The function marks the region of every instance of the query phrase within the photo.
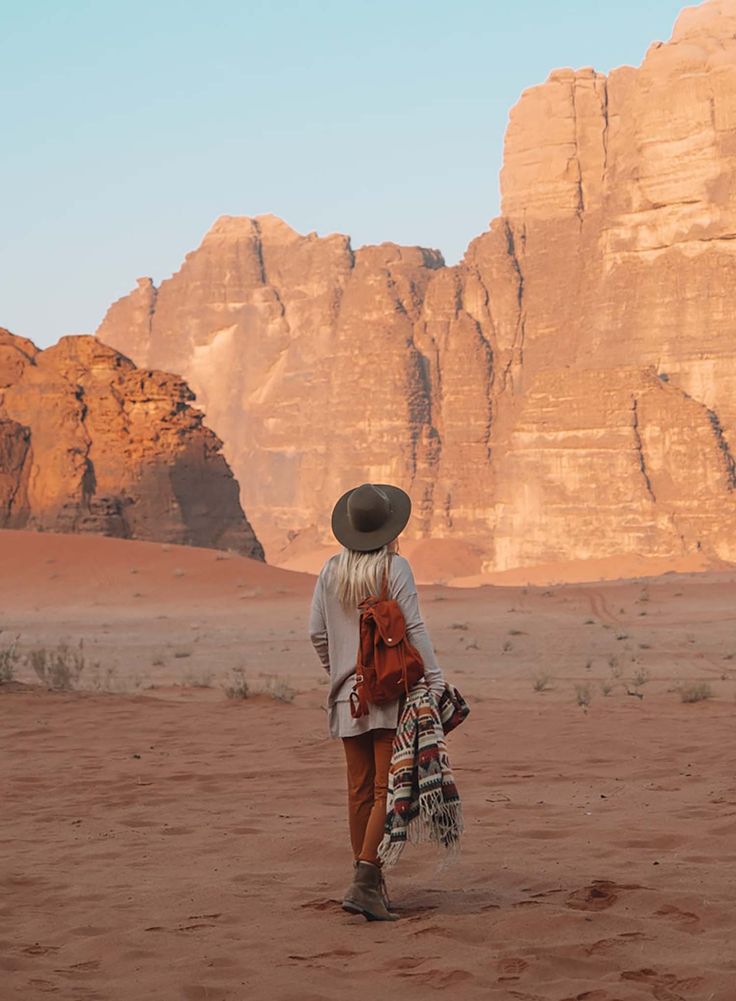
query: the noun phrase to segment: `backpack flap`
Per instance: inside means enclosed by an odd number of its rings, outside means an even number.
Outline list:
[[[398,603],[393,600],[382,600],[371,606],[371,611],[376,627],[377,632],[384,643],[390,647],[395,646],[405,638],[406,627],[404,618]]]

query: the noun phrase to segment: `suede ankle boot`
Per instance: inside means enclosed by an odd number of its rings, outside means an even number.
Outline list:
[[[397,920],[398,916],[387,909],[382,892],[383,884],[381,869],[373,863],[361,861],[356,864],[354,879],[344,898],[342,905],[343,909],[351,913],[362,914],[369,920],[379,920],[390,921]]]

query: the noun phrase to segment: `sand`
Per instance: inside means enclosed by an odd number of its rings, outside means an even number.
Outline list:
[[[423,998],[444,990],[449,998],[533,1001],[733,1001],[736,996],[736,919],[732,903],[736,856],[736,787],[731,753],[736,686],[735,579],[732,570],[669,575],[641,580],[543,587],[422,588],[421,600],[442,664],[473,705],[470,720],[449,739],[468,824],[460,861],[440,872],[435,850],[410,848],[389,882],[401,922],[372,925],[338,907],[350,870],[341,748],[326,738],[320,668],[303,635],[313,578],[206,551],[100,539],[3,532],[0,536],[0,644],[17,635],[22,652],[83,640],[82,692],[46,693],[26,664],[0,692],[0,886],[0,999],[210,1001]],[[259,693],[246,700],[226,699],[223,689],[239,665],[256,691],[277,680],[296,692],[288,704]],[[678,685],[707,681],[714,697],[691,705],[680,702]]]

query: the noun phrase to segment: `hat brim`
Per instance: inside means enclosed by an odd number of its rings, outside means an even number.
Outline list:
[[[366,552],[379,549],[398,536],[406,525],[411,514],[411,501],[408,494],[400,488],[389,484],[377,484],[390,498],[391,512],[386,522],[379,528],[371,532],[362,532],[355,529],[349,521],[347,507],[348,501],[355,488],[348,491],[336,502],[332,515],[332,531],[339,542],[346,548],[361,552]]]

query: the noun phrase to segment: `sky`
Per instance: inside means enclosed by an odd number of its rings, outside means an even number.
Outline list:
[[[219,215],[277,214],[300,232],[349,232],[354,246],[387,240],[440,248],[449,264],[459,260],[471,238],[484,231],[499,209],[498,177],[508,114],[524,89],[544,81],[553,68],[592,66],[603,73],[622,64],[639,65],[651,41],[668,39],[682,3],[671,0],[625,0],[603,5],[584,0],[295,0],[125,0],[0,0],[0,52],[2,59],[0,186],[0,324],[45,346],[67,333],[94,332],[110,303],[134,287],[136,276],[151,275],[156,283],[173,273]]]

